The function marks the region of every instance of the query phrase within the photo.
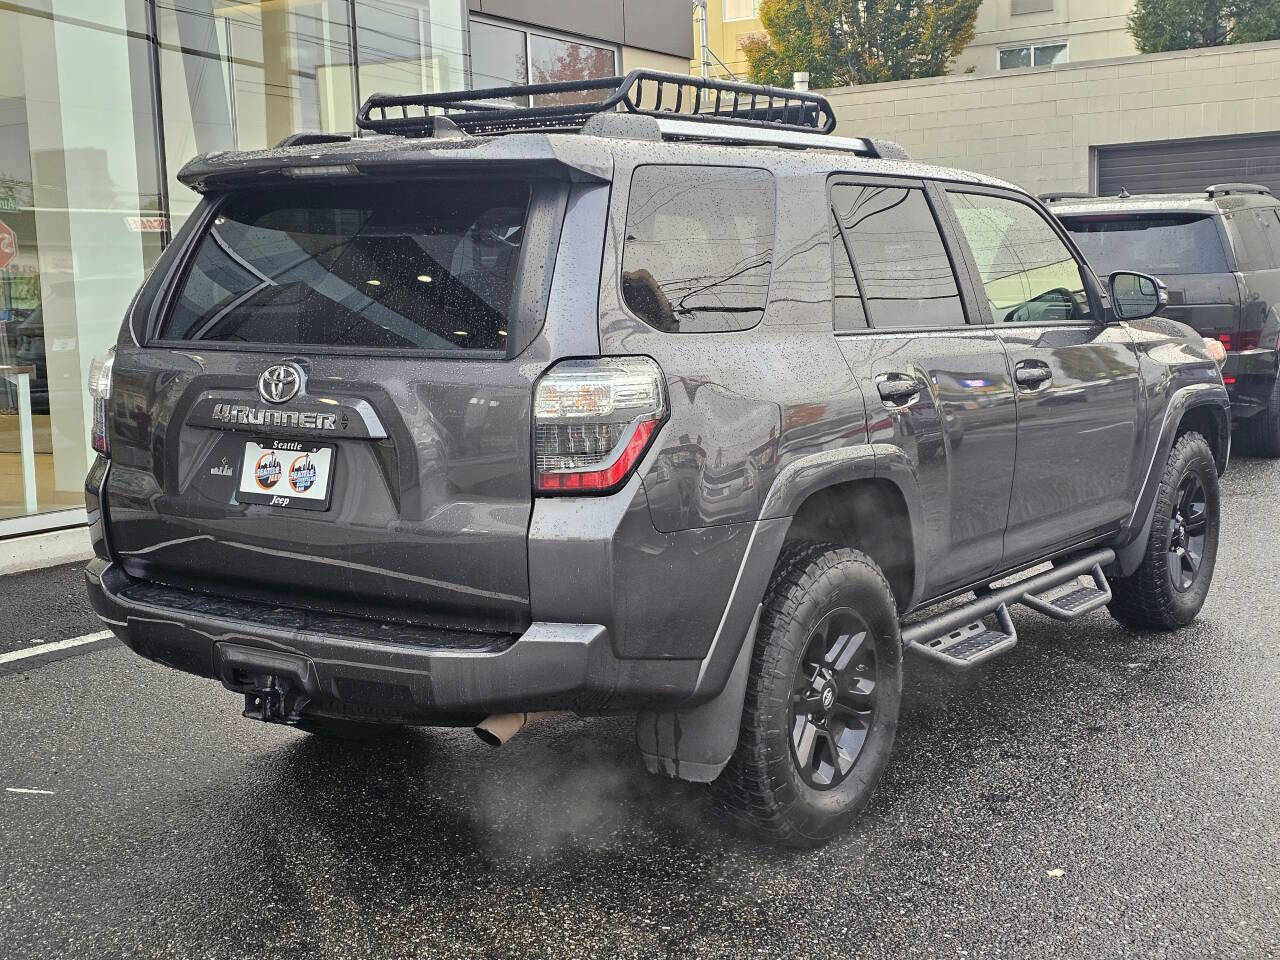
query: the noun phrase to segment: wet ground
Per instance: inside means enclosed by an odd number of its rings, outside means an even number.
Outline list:
[[[819,852],[781,852],[733,835],[712,819],[702,789],[648,777],[634,754],[629,720],[545,722],[494,752],[463,731],[412,731],[369,747],[351,748],[241,719],[236,701],[219,687],[145,662],[110,641],[0,671],[0,956],[237,958],[758,956],[765,957],[1280,957],[1280,586],[1280,463],[1237,458],[1225,482],[1225,525],[1216,584],[1199,623],[1175,635],[1142,635],[1121,630],[1103,611],[1069,626],[1018,613],[1019,647],[977,676],[956,679],[918,669],[912,677],[894,761],[866,816],[848,833]],[[74,569],[0,580],[0,651],[98,630],[80,601]]]

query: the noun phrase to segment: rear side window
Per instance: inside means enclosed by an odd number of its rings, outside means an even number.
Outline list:
[[[861,312],[851,304],[850,283],[860,286],[863,305],[872,328],[961,326],[966,322],[952,265],[928,201],[920,188],[908,187],[836,184],[831,192],[836,222],[846,244],[834,250],[837,258],[847,250],[853,256],[852,270],[838,266],[835,273],[843,304],[837,301],[836,328],[855,329],[860,325]]]
[[[1081,268],[1072,251],[1041,213],[1029,204],[1004,197],[949,191],[955,212],[976,264],[994,322],[1047,324],[1083,321],[1092,315]]]
[[[1212,215],[1184,214],[1067,216],[1060,218],[1093,270],[1102,276],[1120,270],[1138,271],[1158,275],[1202,274],[1230,272],[1220,233]]]
[[[734,331],[753,327],[762,319],[767,299],[773,255],[775,208],[773,176],[767,171],[735,168],[654,165],[637,168],[633,176],[628,204],[622,267],[622,292],[627,308],[653,327],[668,332],[688,333]]]
[[[1274,210],[1244,209],[1227,216],[1226,221],[1234,239],[1237,267],[1241,271],[1271,270],[1280,267],[1280,224]]]
[[[415,349],[435,351],[504,351],[509,332],[510,303],[530,197],[529,184],[517,181],[419,181],[408,183],[242,192],[223,202],[199,243],[162,334],[163,339],[254,344]]]

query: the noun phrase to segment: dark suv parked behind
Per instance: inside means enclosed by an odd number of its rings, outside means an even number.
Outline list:
[[[1150,276],[1117,273],[1105,292],[1057,222],[1031,197],[996,180],[910,163],[891,143],[831,137],[831,107],[817,95],[639,72],[584,84],[370,99],[359,118],[372,137],[300,136],[272,150],[196,158],[179,176],[205,197],[131,305],[112,359],[94,367],[96,462],[86,483],[96,555],[86,575],[97,612],[135,652],[243,693],[246,715],[320,733],[362,735],[404,724],[479,724],[491,741],[509,736],[529,711],[636,712],[638,744],[650,770],[707,783],[730,814],[785,843],[819,842],[862,807],[884,768],[897,723],[905,654],[968,670],[1017,643],[1010,604],[1068,621],[1106,605],[1123,624],[1170,630],[1195,618],[1210,586],[1218,536],[1218,475],[1228,462],[1227,393],[1202,337],[1159,317],[1160,287]]]
[[[1228,183],[1211,186],[1201,193],[1107,197],[1049,196],[1049,205],[1075,239],[1092,266],[1104,272],[1119,268],[1143,270],[1160,278],[1168,287],[1169,304],[1164,315],[1184,322],[1224,345],[1228,354],[1223,374],[1232,402],[1232,418],[1242,427],[1254,452],[1274,457],[1280,456],[1280,383],[1277,379],[1280,335],[1280,203],[1265,186]]]

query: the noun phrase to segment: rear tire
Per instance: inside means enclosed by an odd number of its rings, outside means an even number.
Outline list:
[[[797,544],[784,550],[765,598],[749,676],[738,746],[726,769],[712,785],[712,794],[723,814],[757,834],[790,846],[805,847],[821,844],[849,823],[866,805],[885,768],[895,736],[901,699],[902,657],[897,610],[890,588],[877,565],[861,552],[829,544]]]
[[[1246,421],[1245,429],[1251,452],[1261,456],[1273,458],[1280,457],[1280,377],[1273,384],[1271,393],[1264,410]]]
[[[312,716],[308,715],[301,718],[294,726],[301,731],[317,736],[354,743],[366,742],[378,739],[402,729],[400,724],[359,721],[325,716]]]
[[[1219,491],[1216,465],[1210,446],[1199,433],[1186,432],[1176,440],[1160,482],[1152,524],[1142,565],[1129,577],[1108,578],[1114,595],[1108,608],[1114,619],[1127,626],[1141,629],[1172,630],[1188,624],[1197,616],[1209,591],[1216,559],[1219,531]]]

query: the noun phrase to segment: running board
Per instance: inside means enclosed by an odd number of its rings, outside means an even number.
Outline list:
[[[947,610],[935,617],[904,626],[902,630],[904,649],[953,669],[966,670],[1014,647],[1017,637],[1008,609],[1008,605],[1020,603],[1057,620],[1073,620],[1101,607],[1111,599],[1111,592],[1101,569],[1115,559],[1114,551],[1106,548],[1007,586],[982,592],[970,603]],[[1087,573],[1093,578],[1093,586],[1079,586],[1061,593],[1053,592],[1071,583]],[[997,614],[997,627],[988,626],[983,620],[992,614]]]

